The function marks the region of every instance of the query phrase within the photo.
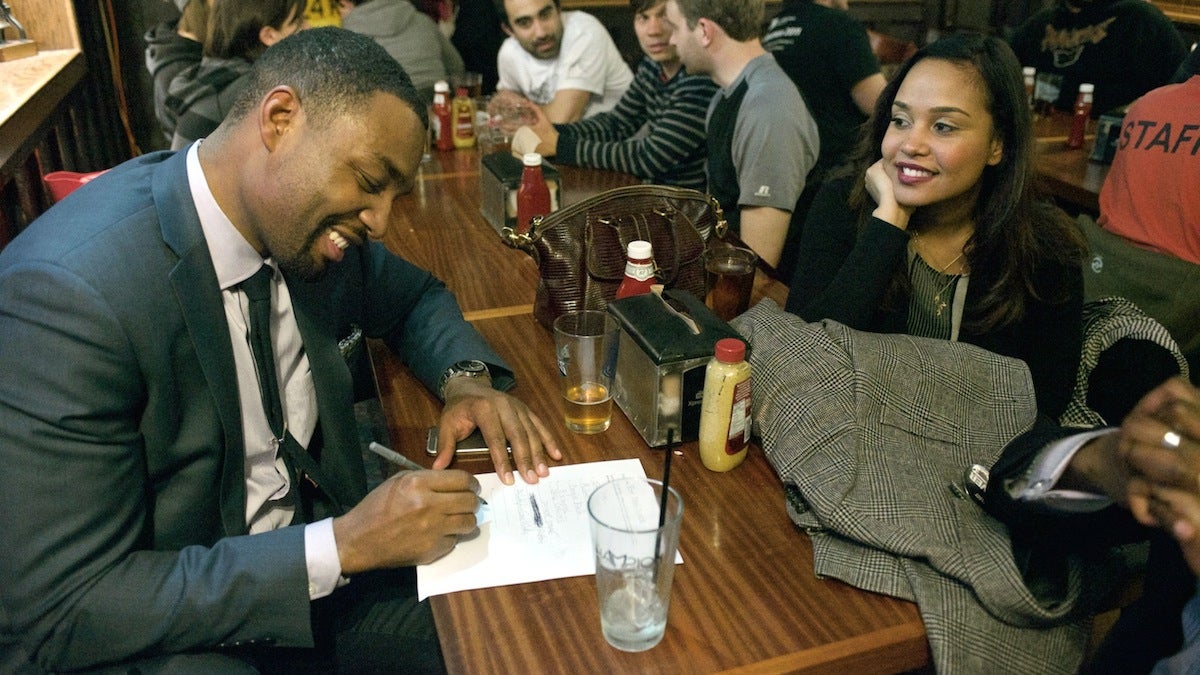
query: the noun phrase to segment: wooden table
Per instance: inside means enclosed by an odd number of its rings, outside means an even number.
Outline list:
[[[695,443],[688,443],[673,457],[672,482],[686,502],[680,547],[685,563],[677,569],[667,630],[662,643],[646,653],[628,654],[607,646],[600,632],[594,579],[589,576],[454,593],[431,598],[447,665],[451,673],[602,672],[897,672],[926,666],[931,662],[923,624],[914,604],[814,577],[811,542],[786,516],[780,482],[760,450],[753,447],[744,465],[724,475],[706,470],[699,460]],[[650,449],[618,408],[609,431],[595,435],[574,435],[563,426],[551,335],[529,313],[537,272],[524,253],[505,247],[478,213],[477,160],[473,153],[460,151],[428,164],[414,193],[400,201],[387,245],[436,272],[456,292],[476,327],[514,369],[519,383],[514,393],[552,424],[569,463],[636,457],[651,477],[660,477],[664,451]],[[393,445],[426,467],[432,462],[423,453],[425,430],[436,421],[440,404],[378,343],[372,345],[382,403]],[[562,167],[566,204],[602,188],[632,182],[628,176]],[[494,470],[488,460],[460,460],[457,466],[476,473]],[[760,279],[755,293],[782,299],[778,283]]]
[[[1110,165],[1090,161],[1089,156],[1095,137],[1096,121],[1092,120],[1082,148],[1073,150],[1066,147],[1066,141],[1071,121],[1071,115],[1057,111],[1050,116],[1035,118],[1034,129],[1036,138],[1035,151],[1035,163],[1040,186],[1070,212],[1083,212],[1094,216],[1099,213],[1099,194]]]

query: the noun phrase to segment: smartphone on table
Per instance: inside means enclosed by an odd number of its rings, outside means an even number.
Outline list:
[[[480,456],[488,456],[489,452],[486,442],[480,430],[476,428],[470,435],[457,443],[455,451],[456,455],[471,457]],[[438,428],[434,426],[429,428],[427,440],[426,453],[430,456],[437,456],[438,435]],[[507,449],[511,451],[511,446],[506,444]]]

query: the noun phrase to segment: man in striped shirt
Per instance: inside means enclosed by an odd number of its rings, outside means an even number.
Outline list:
[[[541,112],[532,128],[541,140],[536,150],[545,156],[555,156],[560,163],[625,172],[651,183],[681,186],[703,190],[706,186],[704,133],[706,111],[718,88],[708,76],[687,74],[669,41],[671,30],[664,20],[666,0],[629,0],[634,13],[634,29],[645,56],[640,62],[632,84],[613,110],[573,123],[553,125]]]

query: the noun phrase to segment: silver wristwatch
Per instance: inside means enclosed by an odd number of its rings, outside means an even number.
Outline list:
[[[438,394],[444,401],[445,386],[451,379],[459,377],[480,378],[487,377],[490,381],[490,372],[487,366],[484,362],[477,360],[464,360],[455,363],[446,369],[439,378],[437,386]]]

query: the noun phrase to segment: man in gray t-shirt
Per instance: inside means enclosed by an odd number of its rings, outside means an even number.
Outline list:
[[[759,38],[765,0],[719,0],[712,12],[721,16],[722,23],[701,14],[695,0],[667,0],[667,18],[673,28],[671,40],[688,72],[709,74],[721,89],[710,104],[706,122],[708,137],[708,186],[711,194],[718,199],[732,228],[769,265],[780,268],[785,242],[799,232],[801,223],[792,223],[794,210],[819,152],[819,137],[815,122],[796,87],[762,45]],[[791,268],[780,270],[787,277]]]

